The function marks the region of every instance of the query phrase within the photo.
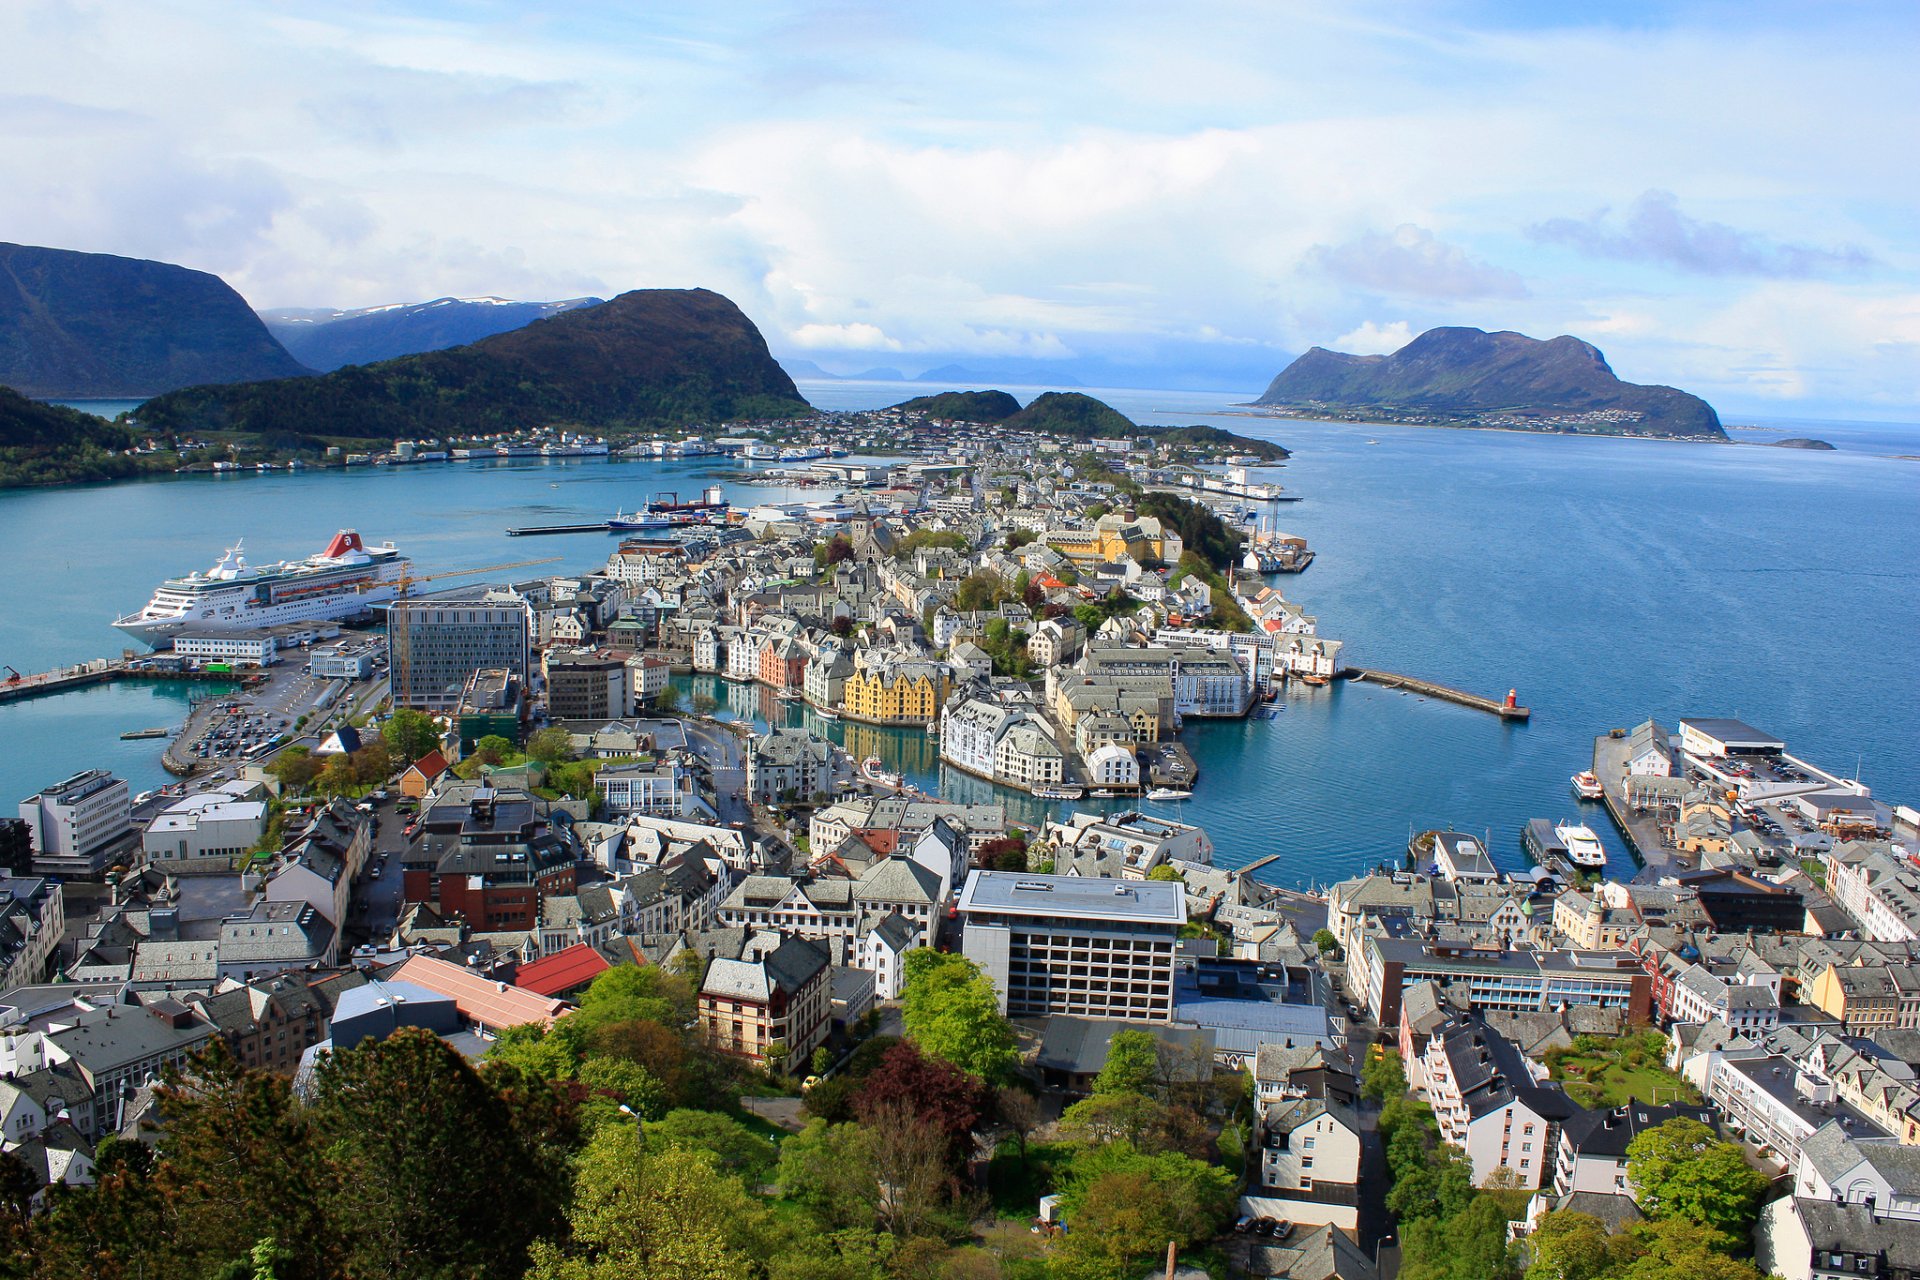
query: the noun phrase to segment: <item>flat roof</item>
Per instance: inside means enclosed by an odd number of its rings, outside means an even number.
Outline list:
[[[977,870],[970,873],[957,907],[963,912],[985,912],[1043,917],[1076,916],[1090,919],[1179,925],[1187,922],[1184,888],[1179,882],[1117,880],[1101,878]]]
[[[1726,746],[1784,749],[1785,742],[1737,719],[1708,717],[1687,717],[1679,721],[1683,731],[1689,728]]]

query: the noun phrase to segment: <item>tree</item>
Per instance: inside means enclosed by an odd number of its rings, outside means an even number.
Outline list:
[[[367,742],[351,755],[356,782],[362,786],[375,786],[385,781],[393,771],[392,757],[388,747],[382,739],[374,739]]]
[[[778,1158],[778,1148],[771,1142],[750,1130],[729,1115],[713,1112],[678,1108],[645,1126],[649,1144],[685,1147],[706,1152],[714,1157],[717,1167],[723,1172],[740,1176],[749,1188],[759,1186],[770,1176]]]
[[[1362,1072],[1362,1096],[1374,1102],[1384,1102],[1389,1099],[1404,1097],[1409,1089],[1404,1067],[1398,1054],[1376,1046],[1370,1052]]]
[[[240,1067],[222,1039],[216,1037],[190,1061],[184,1074],[163,1086],[158,1099],[167,1134],[164,1159],[157,1165],[151,1185],[167,1209],[169,1223],[165,1238],[169,1272],[200,1275],[247,1254],[259,1240],[262,1224],[309,1245],[299,1256],[281,1259],[274,1274],[281,1280],[328,1277],[336,1272],[335,1237],[326,1227],[315,1191],[327,1182],[319,1142],[284,1078]]]
[[[1629,1236],[1612,1236],[1600,1220],[1588,1214],[1572,1211],[1556,1211],[1545,1214],[1536,1228],[1527,1238],[1526,1248],[1530,1258],[1525,1280],[1606,1280],[1638,1252]]]
[[[574,759],[572,736],[566,729],[556,726],[552,726],[538,730],[528,737],[525,753],[528,757],[550,767],[568,762]]]
[[[1737,1145],[1719,1140],[1709,1126],[1690,1119],[1677,1118],[1636,1136],[1628,1146],[1628,1176],[1637,1202],[1651,1219],[1680,1218],[1742,1239],[1751,1230],[1759,1200],[1769,1182],[1746,1164]]]
[[[330,756],[311,783],[314,790],[325,796],[337,796],[352,793],[359,789],[360,783],[352,759],[343,753]]]
[[[720,1280],[757,1273],[767,1213],[748,1196],[739,1179],[718,1171],[712,1154],[686,1146],[642,1147],[627,1126],[606,1126],[594,1136],[579,1161],[565,1247],[544,1240],[534,1248],[527,1280]]]
[[[1032,1092],[1013,1086],[1007,1086],[997,1090],[994,1099],[994,1112],[997,1119],[1015,1137],[1022,1162],[1026,1161],[1028,1141],[1042,1123],[1042,1115],[1039,1101]]]
[[[423,712],[406,708],[395,709],[383,726],[381,735],[396,757],[410,764],[425,756],[438,747],[441,736],[440,727],[433,717]]]
[[[1313,944],[1323,956],[1340,950],[1337,938],[1330,929],[1322,928],[1313,933],[1312,940]]]
[[[1152,881],[1181,883],[1185,883],[1185,876],[1179,869],[1169,864],[1163,863],[1153,868],[1148,874],[1147,879]]]
[[[529,1243],[559,1228],[558,1190],[504,1103],[449,1045],[425,1029],[403,1028],[386,1037],[333,1053],[318,1075],[312,1115],[336,1176],[323,1186],[322,1201],[343,1257],[343,1274],[425,1278],[453,1274],[509,1280],[525,1271]]]
[[[1092,1091],[1094,1096],[1121,1094],[1156,1096],[1160,1079],[1159,1040],[1151,1032],[1124,1029],[1115,1033],[1110,1041],[1105,1063],[1094,1081]]]
[[[662,687],[655,696],[653,702],[654,709],[663,713],[670,713],[679,709],[681,705],[681,691],[675,686],[670,684]]]
[[[625,1059],[606,1057],[589,1057],[581,1063],[577,1076],[579,1083],[591,1092],[590,1102],[600,1103],[599,1118],[603,1121],[610,1118],[608,1113],[621,1114],[618,1109],[623,1106],[642,1119],[658,1119],[666,1114],[668,1107],[667,1092],[659,1080],[639,1064]]]
[[[1006,1082],[1019,1061],[1013,1027],[1001,1012],[990,980],[974,963],[959,955],[922,948],[908,952],[904,962],[905,984],[902,996],[902,1018],[905,1031],[928,1055],[942,1059],[976,1075],[992,1085]]]
[[[851,616],[842,614],[833,618],[829,624],[828,629],[833,635],[843,638],[852,635],[854,628],[854,621]]]
[[[824,1222],[839,1226],[872,1225],[878,1214],[878,1182],[871,1134],[858,1124],[832,1124],[817,1118],[781,1144],[776,1180],[781,1195],[814,1211]]]
[[[684,1027],[693,1020],[694,992],[685,978],[652,966],[621,964],[606,970],[596,977],[580,997],[578,1010],[561,1020],[557,1027],[584,1038],[610,1024],[642,1020],[668,1027]]]
[[[1629,1230],[1633,1249],[1643,1252],[1616,1275],[1622,1280],[1761,1280],[1761,1273],[1750,1262],[1731,1256],[1741,1241],[1703,1225],[1677,1218],[1639,1223]]]
[[[1223,1223],[1234,1201],[1233,1178],[1224,1170],[1178,1154],[1146,1155],[1122,1140],[1080,1152],[1060,1189],[1061,1207],[1070,1229],[1061,1250],[1068,1256],[1069,1274],[1127,1275],[1136,1271],[1145,1260],[1163,1255],[1169,1241],[1185,1244],[1211,1238]]]
[[[918,1127],[938,1134],[948,1171],[957,1172],[971,1153],[974,1130],[987,1110],[988,1096],[978,1077],[949,1062],[928,1056],[911,1040],[896,1044],[864,1080],[854,1102],[857,1116],[871,1127],[882,1112],[908,1115]]]
[[[1089,635],[1098,631],[1106,620],[1106,614],[1098,607],[1088,602],[1073,606],[1071,611],[1074,618]]]
[[[937,1123],[928,1123],[904,1101],[894,1100],[867,1107],[864,1118],[877,1186],[876,1204],[881,1227],[901,1237],[918,1234],[942,1205],[957,1179],[952,1164],[954,1153]]]
[[[671,1105],[678,1105],[692,1101],[690,1085],[691,1057],[686,1037],[674,1028],[642,1018],[620,1021],[603,1021],[586,1029],[582,1041],[584,1053],[589,1057],[609,1057],[633,1062],[642,1067],[661,1084]]]
[[[309,787],[322,769],[323,762],[311,754],[310,749],[302,745],[291,745],[279,752],[267,767],[267,772],[278,780],[286,790],[297,792]]]

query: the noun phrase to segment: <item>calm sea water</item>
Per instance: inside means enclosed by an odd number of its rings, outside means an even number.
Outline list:
[[[1364,685],[1300,691],[1275,720],[1192,725],[1184,738],[1203,769],[1195,802],[1147,807],[1207,825],[1226,864],[1279,854],[1272,880],[1320,884],[1401,852],[1410,830],[1444,823],[1490,834],[1497,857],[1519,864],[1517,831],[1526,818],[1573,816],[1567,776],[1587,764],[1594,735],[1652,716],[1737,715],[1786,738],[1796,750],[1901,801],[1920,796],[1920,596],[1920,461],[1920,425],[1766,422],[1741,441],[1814,434],[1841,446],[1833,453],[1264,420],[1233,415],[1230,395],[1115,390],[1094,392],[1145,423],[1208,422],[1287,444],[1295,457],[1269,474],[1305,498],[1277,509],[1281,528],[1306,537],[1320,555],[1306,574],[1275,580],[1346,644],[1348,660],[1500,696],[1511,686],[1535,714],[1525,725]],[[0,660],[26,670],[120,650],[109,618],[144,602],[158,578],[209,563],[238,536],[258,558],[309,553],[340,525],[401,543],[423,573],[552,555],[561,562],[528,572],[581,571],[603,562],[612,540],[600,535],[507,539],[506,526],[601,517],[663,488],[695,489],[706,468],[700,463],[561,462],[172,479],[0,496],[0,535],[13,553],[0,626]],[[162,780],[153,743],[118,743],[119,730],[169,722],[160,692],[112,687],[0,709],[0,782],[18,796],[77,767],[108,762],[141,786]],[[956,798],[1006,798],[1021,821],[1037,821],[1046,806],[944,771],[926,734],[831,724],[833,736]],[[891,404],[926,387],[830,382],[803,387],[824,408]],[[801,722],[810,713],[723,685],[715,693],[734,714]],[[1601,814],[1588,813],[1609,846],[1620,847]],[[778,491],[743,486],[736,498],[764,500]]]

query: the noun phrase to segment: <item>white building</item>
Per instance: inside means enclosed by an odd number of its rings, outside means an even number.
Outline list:
[[[27,825],[37,857],[42,860],[91,861],[110,852],[132,829],[131,800],[127,783],[103,770],[96,769],[80,772],[19,802],[19,817]]]
[[[344,644],[312,648],[308,660],[308,674],[316,678],[357,680],[367,678],[373,671],[373,655],[365,649],[351,650]]]
[[[1116,743],[1109,743],[1098,748],[1086,757],[1085,763],[1089,780],[1096,788],[1137,789],[1140,784],[1140,770],[1138,758],[1132,749]]]
[[[1183,887],[1173,882],[1131,882],[978,870],[970,873],[956,905],[964,926],[964,953],[991,978],[1005,1012],[1014,1017],[1066,1014],[1165,1022],[1173,1015],[1173,955],[1187,914]]]
[[[265,832],[269,819],[267,803],[257,797],[261,790],[259,784],[235,780],[210,791],[183,796],[155,817],[142,836],[142,849],[147,861],[162,863],[191,863],[205,858],[227,863],[253,849]]]
[[[621,816],[641,814],[672,818],[685,816],[685,807],[691,783],[686,772],[677,761],[665,760],[649,764],[638,763],[606,766],[595,773],[595,787],[608,814]]]
[[[185,631],[175,635],[172,648],[176,655],[189,660],[223,662],[238,666],[266,666],[276,661],[277,641],[273,633],[263,631],[204,632]]]
[[[1920,875],[1906,861],[1895,858],[1885,842],[1843,841],[1823,854],[1827,892],[1858,926],[1863,937],[1877,942],[1904,942],[1920,938]]]

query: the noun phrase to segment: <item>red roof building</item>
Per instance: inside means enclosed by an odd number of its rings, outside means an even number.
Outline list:
[[[587,986],[601,973],[613,966],[596,948],[584,943],[578,943],[537,961],[519,966],[514,985],[523,990],[550,997],[566,996]]]

